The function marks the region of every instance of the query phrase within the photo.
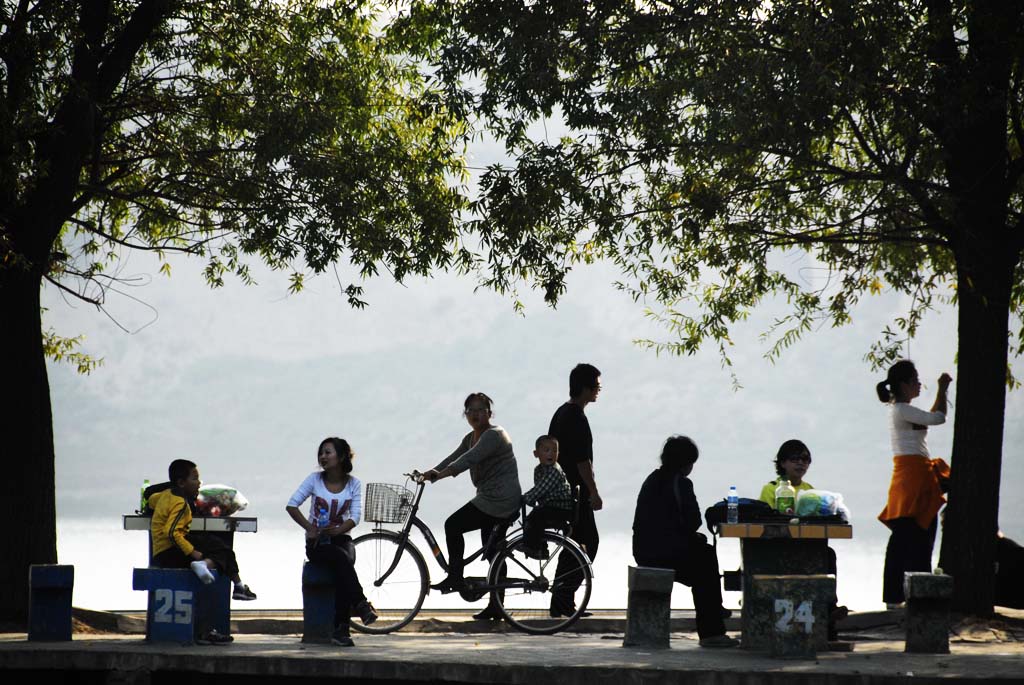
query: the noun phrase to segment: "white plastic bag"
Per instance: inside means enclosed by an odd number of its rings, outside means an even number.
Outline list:
[[[829,516],[837,514],[849,523],[851,517],[849,509],[844,503],[842,494],[835,492],[816,489],[802,490],[797,492],[796,512],[797,516]]]
[[[235,488],[221,484],[209,484],[201,488],[196,499],[196,513],[203,516],[224,517],[230,516],[245,509],[248,505],[248,500]]]

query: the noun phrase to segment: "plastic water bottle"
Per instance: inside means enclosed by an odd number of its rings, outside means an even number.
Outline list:
[[[140,503],[138,513],[144,513],[146,509],[147,505],[147,501],[146,492],[150,485],[150,481],[148,479],[144,479],[140,492]]]
[[[323,509],[318,511],[317,518],[317,526],[320,530],[328,527],[330,522],[328,510]]]
[[[780,483],[775,492],[775,507],[776,511],[783,514],[795,515],[796,491],[792,486],[787,478],[781,477]]]
[[[738,496],[736,486],[730,486],[727,498],[727,523],[732,524],[738,523]]]

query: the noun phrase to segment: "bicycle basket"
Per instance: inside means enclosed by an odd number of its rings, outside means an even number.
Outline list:
[[[366,521],[382,523],[402,523],[411,511],[414,496],[412,491],[400,485],[380,483],[367,483],[363,517]]]

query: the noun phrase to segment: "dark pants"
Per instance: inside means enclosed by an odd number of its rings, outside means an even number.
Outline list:
[[[560,556],[555,575],[558,587],[553,590],[551,610],[569,611],[575,607],[574,595],[582,583],[583,579],[582,574],[576,569],[571,556],[564,551]],[[581,491],[579,506],[578,517],[570,537],[582,547],[592,562],[596,557],[600,539],[596,524],[594,513],[587,495]]]
[[[545,528],[562,528],[572,517],[572,512],[567,510],[547,507],[537,507],[527,516],[524,527],[524,539],[527,546],[534,549],[539,548],[542,542],[542,536]]]
[[[883,578],[883,602],[888,603],[900,603],[905,601],[904,590],[904,572],[929,572],[931,568],[931,560],[937,529],[937,517],[927,529],[922,529],[912,517],[894,519],[884,523],[892,530],[886,553]]]
[[[310,561],[328,565],[334,573],[335,599],[335,626],[347,632],[352,607],[365,601],[365,596],[353,565],[355,553],[351,538],[345,534],[333,537],[325,536],[319,539],[306,539],[306,555]]]
[[[238,577],[239,569],[234,551],[225,542],[215,535],[199,532],[186,535],[186,540],[192,544],[205,557],[213,560],[218,571],[232,579]],[[193,559],[185,555],[176,545],[152,557],[152,565],[161,568],[188,568]]]
[[[468,503],[448,517],[445,523],[445,531],[448,554],[449,576],[453,578],[463,578],[465,548],[464,533],[479,529],[482,546],[487,544],[495,525],[502,526],[494,542],[495,546],[504,540],[506,529],[506,519],[492,516],[483,512],[472,503]],[[493,559],[494,549],[486,551],[483,558]]]
[[[675,572],[675,581],[690,587],[696,612],[696,623],[699,639],[726,634],[723,615],[723,604],[718,561],[715,549],[704,540],[693,540],[683,557],[670,561],[655,559],[636,560],[639,565],[666,568],[672,568]]]

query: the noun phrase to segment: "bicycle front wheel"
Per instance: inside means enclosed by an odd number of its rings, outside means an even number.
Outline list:
[[[499,553],[490,566],[488,583],[499,588],[492,591],[492,597],[507,622],[519,630],[533,634],[552,634],[565,629],[577,621],[586,609],[591,593],[593,576],[589,561],[579,547],[566,537],[550,532],[545,532],[540,550],[527,550],[522,536],[510,541]]]
[[[400,535],[391,531],[376,531],[354,539],[355,555],[354,567],[367,599],[372,603],[379,618],[370,625],[364,625],[356,615],[351,618],[351,627],[359,632],[375,634],[382,634],[399,630],[413,620],[420,610],[428,589],[428,575],[425,562],[419,550],[407,540],[400,548]]]

